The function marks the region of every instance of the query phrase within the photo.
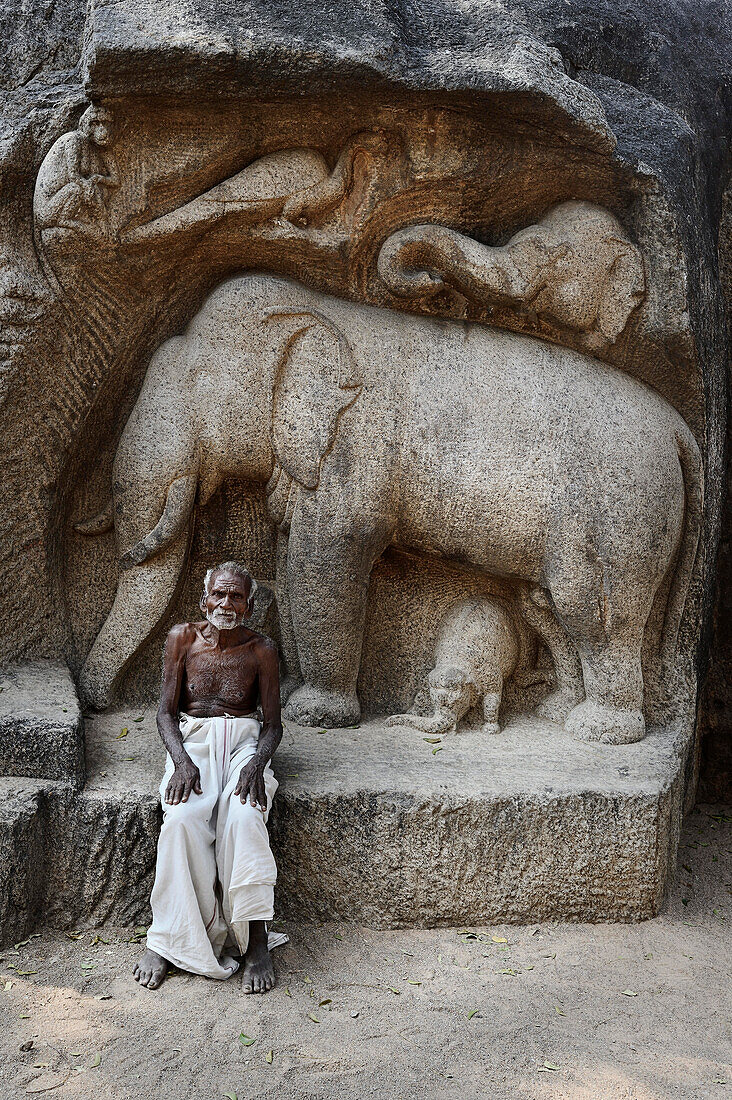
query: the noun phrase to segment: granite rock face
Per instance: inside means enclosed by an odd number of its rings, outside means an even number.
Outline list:
[[[83,721],[75,688],[67,667],[61,662],[42,661],[6,666],[0,674],[0,775],[20,776],[67,781],[77,786],[83,785],[85,775]]]
[[[0,481],[0,657],[14,686],[1,694],[0,771],[37,778],[4,819],[16,853],[55,833],[57,890],[38,893],[33,875],[5,909],[32,912],[142,913],[149,882],[157,810],[151,793],[73,793],[83,779],[81,715],[70,707],[58,717],[42,674],[23,687],[17,662],[62,661],[91,705],[148,706],[157,692],[162,635],[172,622],[193,618],[206,567],[239,556],[277,596],[256,621],[281,644],[291,719],[330,727],[405,710],[428,691],[443,622],[468,601],[500,601],[530,640],[535,678],[507,675],[495,725],[538,721],[539,740],[560,738],[569,788],[547,802],[503,771],[504,790],[483,789],[487,756],[474,759],[475,790],[460,803],[470,770],[440,810],[440,790],[427,790],[399,727],[363,726],[363,767],[389,756],[404,764],[404,783],[380,785],[376,775],[343,801],[338,789],[349,760],[338,753],[324,804],[285,790],[274,828],[281,845],[283,904],[300,915],[323,910],[296,866],[305,819],[325,837],[340,822],[336,857],[313,866],[313,882],[356,860],[350,828],[367,844],[387,836],[404,920],[464,920],[414,892],[431,830],[462,867],[460,886],[472,914],[638,917],[656,911],[672,864],[682,799],[694,798],[700,756],[698,707],[712,613],[723,506],[728,354],[717,253],[729,158],[732,25],[728,4],[686,0],[644,9],[599,2],[460,5],[430,0],[321,5],[124,0],[30,5],[9,0],[0,17],[7,52],[0,66],[0,424],[5,462]],[[459,852],[464,830],[547,870],[518,884]],[[471,340],[492,347],[496,379],[519,370],[527,383],[515,408],[489,373],[449,371]],[[257,347],[262,368],[241,405],[221,394],[225,379]],[[263,317],[251,292],[253,271],[281,291],[276,322]],[[552,834],[576,849],[549,901]],[[388,919],[366,886],[378,869],[362,865],[360,914],[376,924]],[[724,744],[726,704],[710,685],[715,744]],[[94,852],[76,879],[65,835]],[[639,790],[616,792],[617,767],[634,768]],[[337,908],[347,884],[334,876],[321,895]],[[666,769],[656,770],[646,746],[666,744]],[[603,834],[618,855],[602,882]],[[439,861],[428,891],[438,890],[448,870]],[[378,393],[377,376],[399,391],[395,400]],[[597,752],[591,783],[578,762]],[[408,475],[383,479],[390,460]]]

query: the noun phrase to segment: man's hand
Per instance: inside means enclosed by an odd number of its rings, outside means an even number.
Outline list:
[[[165,793],[165,803],[175,805],[187,801],[191,792],[201,795],[202,791],[199,768],[186,755],[176,766]]]
[[[239,796],[242,803],[246,803],[248,796],[252,806],[266,812],[267,804],[267,798],[264,777],[265,763],[253,758],[242,768],[234,794]]]

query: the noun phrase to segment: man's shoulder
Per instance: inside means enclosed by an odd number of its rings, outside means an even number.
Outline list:
[[[252,637],[249,642],[255,649],[259,653],[263,655],[267,655],[271,654],[278,655],[278,649],[277,644],[270,638],[252,630]]]
[[[177,649],[183,647],[190,645],[199,635],[201,624],[197,623],[188,622],[177,624],[171,628],[168,634],[166,644]]]

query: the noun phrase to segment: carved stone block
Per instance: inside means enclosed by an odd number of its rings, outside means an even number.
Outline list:
[[[58,662],[41,661],[7,666],[0,673],[0,775],[23,776],[69,782],[77,786],[83,785],[85,774],[83,722],[75,687],[67,666]]]

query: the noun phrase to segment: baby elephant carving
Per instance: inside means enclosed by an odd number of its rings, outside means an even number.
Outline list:
[[[542,675],[533,669],[536,655],[536,639],[509,603],[494,596],[462,600],[448,612],[441,625],[435,649],[435,664],[428,677],[429,694],[433,709],[433,715],[425,716],[414,713],[393,715],[387,719],[387,725],[406,725],[427,733],[440,734],[456,732],[458,724],[471,709],[481,704],[485,733],[500,732],[499,715],[504,685],[511,677],[525,684],[539,681]]]
[[[383,245],[377,263],[381,279],[394,296],[415,300],[430,297],[449,287],[482,307],[499,308],[551,323],[574,334],[580,344],[594,353],[603,350],[617,339],[645,295],[645,277],[642,256],[611,212],[591,203],[570,200],[553,207],[539,223],[520,230],[503,247],[489,247],[447,227],[429,224],[407,226],[391,235]]]

